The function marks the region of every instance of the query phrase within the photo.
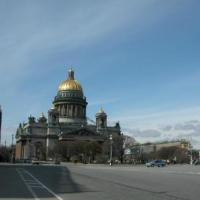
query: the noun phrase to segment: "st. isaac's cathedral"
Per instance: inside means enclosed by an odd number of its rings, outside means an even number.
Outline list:
[[[46,158],[50,157],[50,152],[54,150],[55,145],[63,142],[74,141],[95,141],[101,144],[108,139],[110,135],[121,135],[121,132],[119,123],[116,123],[116,125],[111,127],[107,125],[107,115],[102,108],[97,112],[96,117],[96,122],[93,122],[93,124],[88,124],[88,119],[86,115],[87,101],[84,95],[82,87],[78,81],[74,77],[74,72],[71,68],[68,71],[68,78],[59,85],[57,94],[53,101],[53,107],[48,112],[48,118],[46,118],[43,113],[37,120],[32,116],[29,117],[27,123],[20,123],[17,129],[16,134],[16,159],[32,159],[34,158],[43,159],[41,153],[45,149]]]

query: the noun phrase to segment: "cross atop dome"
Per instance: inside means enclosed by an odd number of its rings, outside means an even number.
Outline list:
[[[68,71],[68,80],[74,80],[74,72],[71,66]]]

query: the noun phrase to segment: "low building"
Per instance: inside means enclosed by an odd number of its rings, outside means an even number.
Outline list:
[[[125,153],[124,158],[126,162],[132,163],[139,160],[144,159],[143,157],[146,153],[146,155],[158,152],[160,150],[163,148],[167,148],[174,147],[180,148],[188,151],[190,148],[190,142],[189,142],[185,140],[178,140],[176,141],[168,141],[152,143],[148,143],[142,144],[136,143],[130,147],[129,147],[125,149]]]

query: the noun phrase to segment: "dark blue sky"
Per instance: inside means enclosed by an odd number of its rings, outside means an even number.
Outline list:
[[[30,114],[37,116],[42,112],[46,113],[52,104],[53,99],[56,94],[59,83],[66,78],[66,66],[74,66],[75,76],[81,83],[89,103],[87,113],[89,117],[93,118],[99,107],[103,106],[108,115],[111,124],[119,120],[125,133],[135,136],[140,141],[171,139],[193,136],[195,146],[198,142],[198,124],[193,124],[200,120],[200,28],[199,24],[200,18],[199,8],[200,4],[199,0],[170,0],[166,1],[154,0],[146,0],[142,1],[136,0],[80,1],[48,1],[48,4],[43,1],[0,1],[0,71],[1,75],[0,86],[1,91],[0,102],[4,110],[3,127],[3,138],[9,141],[19,122],[25,121]],[[184,125],[192,122],[192,128],[188,130]],[[178,124],[182,124],[180,131],[174,128]],[[168,132],[162,127],[172,127]]]

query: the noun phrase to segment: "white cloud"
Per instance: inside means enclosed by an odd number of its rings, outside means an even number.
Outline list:
[[[129,133],[130,136],[130,134],[133,135],[135,137],[147,138],[151,138],[160,137],[161,136],[161,132],[157,130],[153,129],[139,130],[141,129],[131,129],[125,128],[122,130],[126,133]]]
[[[132,116],[129,111],[126,116],[125,113],[119,115],[114,118],[115,119],[119,118],[122,129],[124,133],[135,137],[136,140],[140,142],[149,142],[149,141],[153,142],[158,141],[171,140],[184,139],[191,140],[195,148],[200,148],[200,122],[198,119],[200,115],[200,107],[195,107],[191,108],[187,108],[176,110],[160,112],[152,113],[154,112],[148,113],[144,113],[138,114],[138,112],[133,112]]]
[[[137,126],[146,128],[149,127],[156,127],[160,126],[169,125],[176,123],[176,124],[181,123],[185,121],[189,121],[198,119],[200,115],[200,107],[192,107],[176,109],[161,111],[154,112],[153,110],[157,110],[159,109],[155,107],[150,109],[152,110],[148,111],[137,111],[130,108],[126,111],[118,114],[117,116],[113,116],[115,121],[115,119],[117,119],[123,123],[125,125],[137,127]]]

